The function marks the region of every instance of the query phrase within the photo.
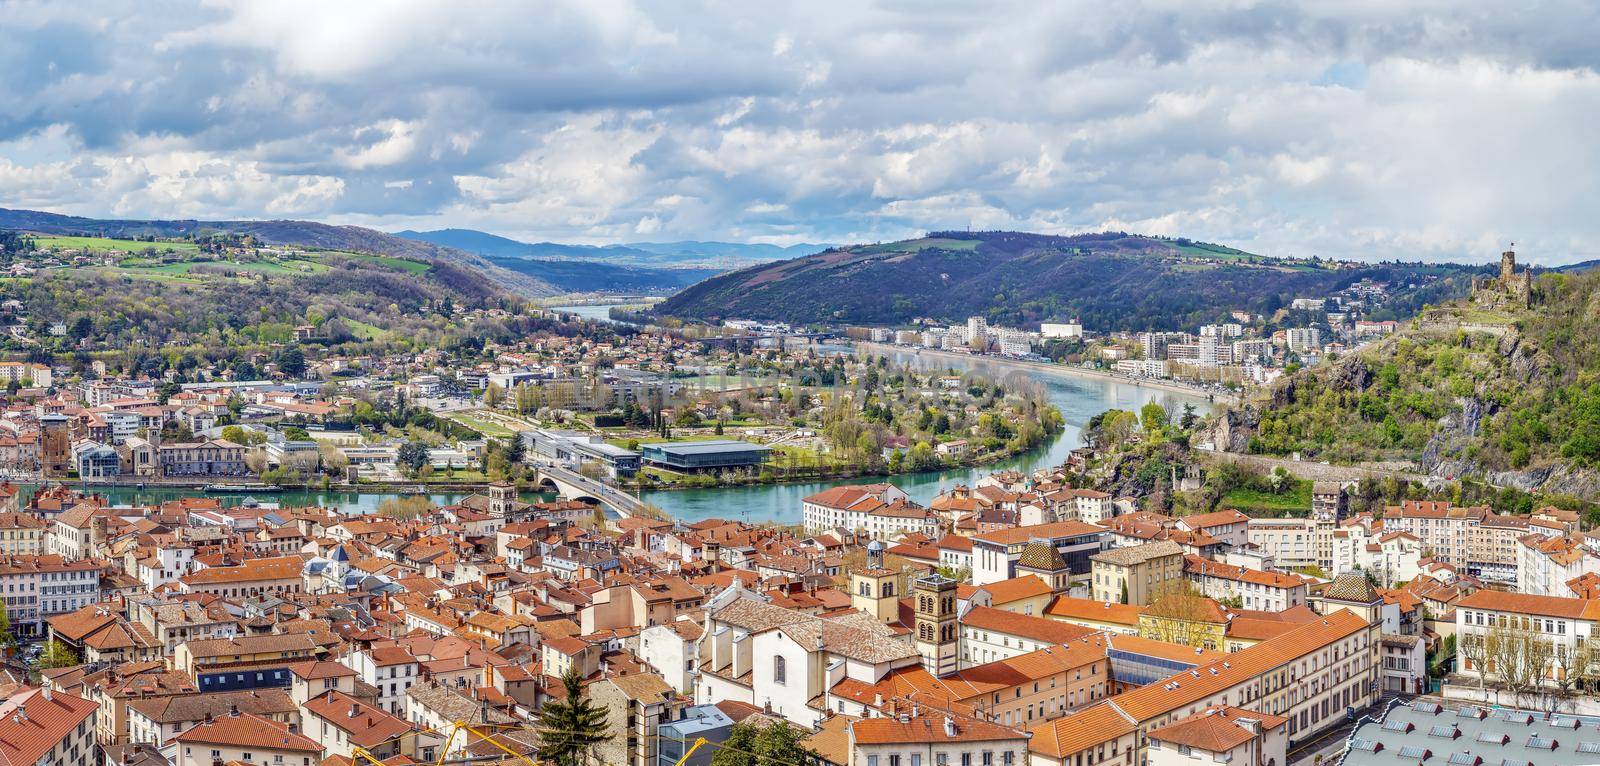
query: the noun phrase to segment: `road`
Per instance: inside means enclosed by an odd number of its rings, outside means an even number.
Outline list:
[[[641,500],[625,492],[560,466],[540,463],[537,467],[540,473],[552,479],[578,488],[600,500],[605,505],[623,517],[628,517],[641,514],[648,508]]]

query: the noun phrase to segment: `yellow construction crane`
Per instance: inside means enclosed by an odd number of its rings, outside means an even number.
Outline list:
[[[441,748],[435,766],[444,766],[456,736],[463,731],[470,735],[474,734],[503,752],[529,766],[540,766],[539,762],[512,750],[490,735],[464,722],[457,721],[452,726]],[[387,766],[366,748],[356,747],[352,750],[352,763],[367,763],[370,766]],[[673,766],[683,766],[692,755],[701,747],[710,743],[703,737],[698,737]],[[411,732],[394,739],[430,733],[438,733],[436,729]],[[394,741],[390,740],[382,744]]]

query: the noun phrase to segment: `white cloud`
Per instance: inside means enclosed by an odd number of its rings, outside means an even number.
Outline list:
[[[847,2],[729,7],[624,0],[436,3],[423,0],[211,0],[151,8],[100,0],[80,4],[8,3],[0,28],[13,43],[0,50],[0,196],[9,204],[93,215],[216,217],[300,216],[383,227],[472,226],[531,238],[601,242],[648,236],[782,242],[886,239],[949,226],[1068,232],[1108,227],[1217,240],[1265,253],[1486,260],[1510,238],[1534,261],[1586,260],[1599,250],[1600,149],[1590,129],[1600,116],[1596,10],[1580,0],[1537,0],[1532,8],[1485,2],[1199,3],[1157,0],[1141,3],[866,4]]]

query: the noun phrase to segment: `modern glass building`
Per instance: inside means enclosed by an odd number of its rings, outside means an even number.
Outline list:
[[[641,446],[643,462],[679,471],[696,471],[761,465],[767,461],[771,448],[762,445],[736,440],[712,440],[706,441],[648,444]]]
[[[725,740],[734,724],[733,720],[714,705],[708,704],[687,708],[682,719],[658,726],[658,760],[656,766],[674,766],[693,745],[698,738],[704,738],[710,743],[698,749],[683,766],[708,766],[718,749],[713,745]]]

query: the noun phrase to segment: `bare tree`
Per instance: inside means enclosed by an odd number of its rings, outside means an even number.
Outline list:
[[[1487,684],[1489,655],[1486,633],[1477,631],[1470,631],[1458,636],[1458,652],[1470,667],[1478,676],[1480,692],[1484,690]]]
[[[260,449],[254,449],[246,453],[245,460],[246,467],[252,472],[258,476],[262,475],[267,469],[268,463],[268,458],[264,450]]]
[[[1221,649],[1217,646],[1205,646],[1209,642],[1214,644],[1217,606],[1214,601],[1202,595],[1187,581],[1173,580],[1156,587],[1153,599],[1143,614],[1149,620],[1141,619],[1141,632],[1149,638],[1196,648]]]

